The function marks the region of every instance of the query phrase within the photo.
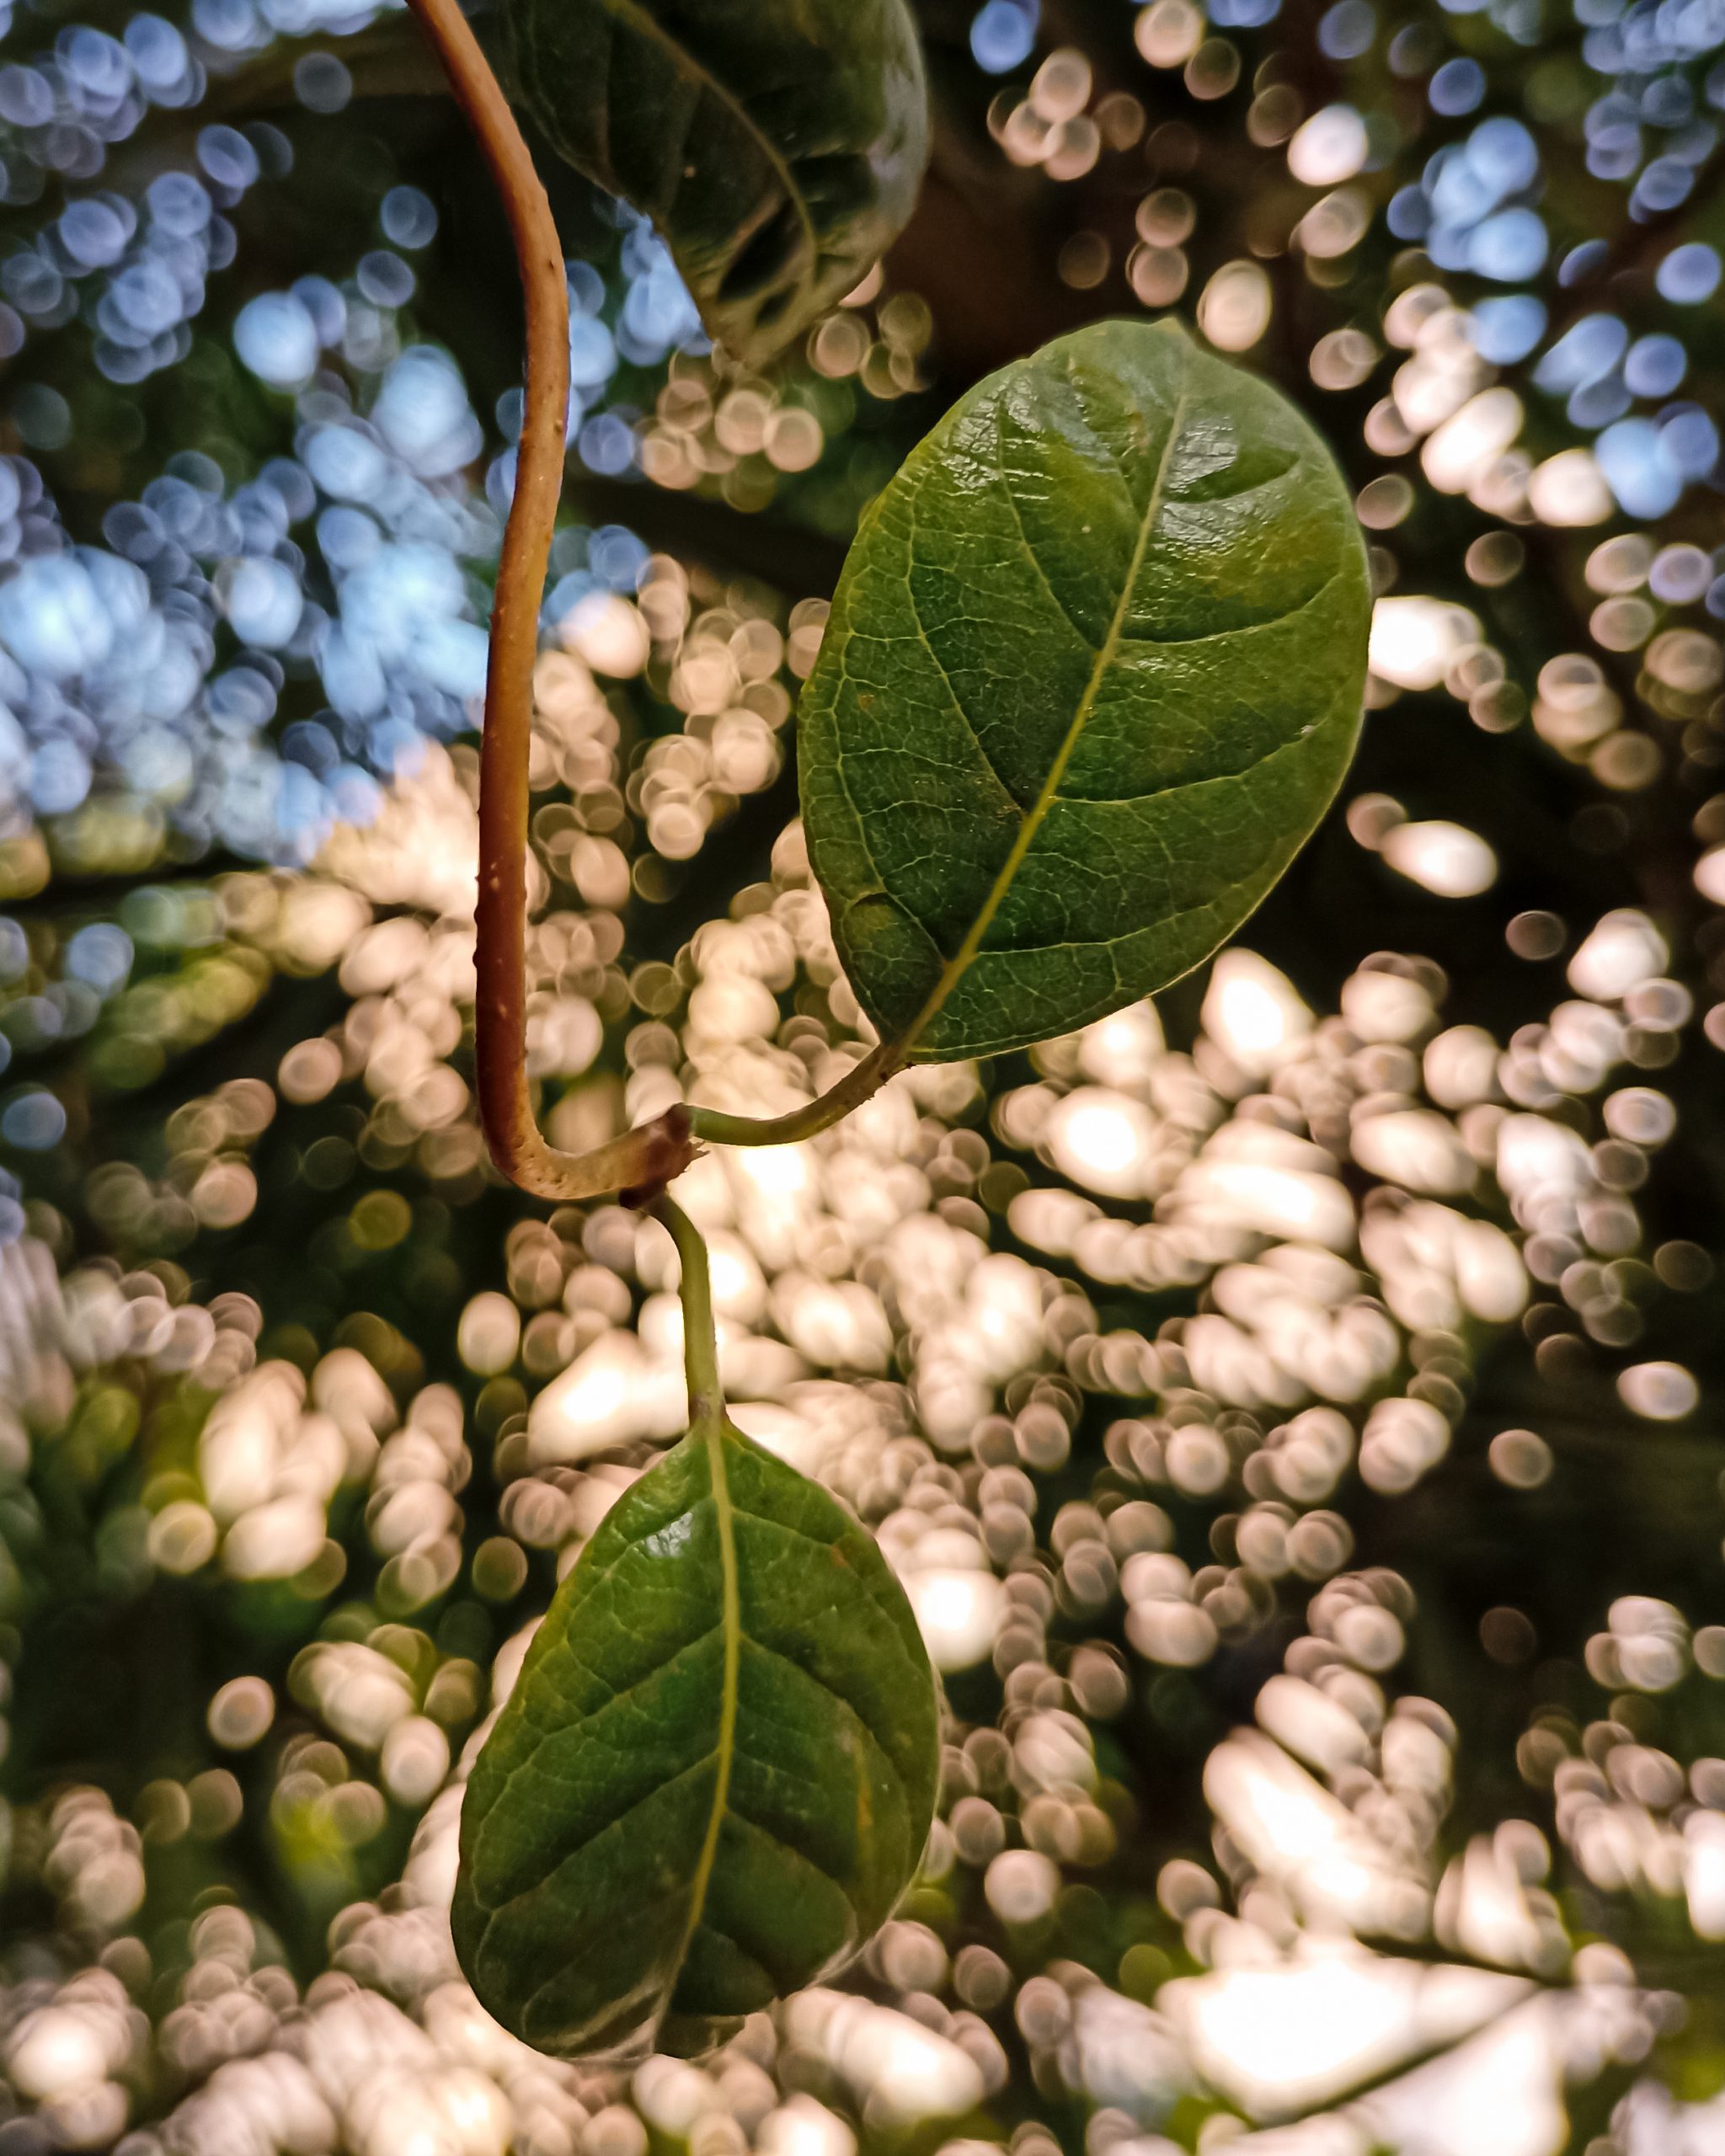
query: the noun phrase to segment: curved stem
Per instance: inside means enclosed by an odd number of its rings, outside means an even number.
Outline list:
[[[547,199],[509,106],[457,0],[409,0],[477,137],[508,218],[523,289],[526,323],[526,397],[514,493],[504,536],[494,600],[481,760],[477,944],[476,1061],[480,1119],[492,1158],[505,1177],[531,1194],[566,1202],[624,1187],[654,1188],[682,1171],[697,1150],[680,1109],[585,1156],[567,1155],[547,1145],[534,1115],[526,1070],[526,929],[531,725],[540,606],[563,469],[569,379],[568,296],[562,248]]]
[[[669,1196],[661,1194],[653,1204],[653,1214],[670,1233],[677,1248],[681,1270],[679,1293],[683,1318],[685,1358],[691,1429],[711,1428],[723,1421],[724,1409],[707,1248],[704,1240],[686,1213]]]
[[[905,1042],[884,1042],[857,1064],[826,1092],[798,1108],[773,1119],[754,1119],[697,1107],[687,1111],[692,1134],[696,1142],[740,1145],[775,1145],[798,1142],[829,1129],[874,1094],[905,1063],[907,1049]]]

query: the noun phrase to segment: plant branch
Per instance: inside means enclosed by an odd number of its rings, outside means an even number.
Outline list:
[[[799,1142],[829,1129],[874,1094],[904,1064],[908,1043],[901,1040],[884,1043],[857,1064],[830,1090],[798,1108],[773,1119],[754,1119],[697,1107],[687,1111],[692,1136],[695,1142],[740,1145],[777,1145]]]
[[[696,1152],[681,1109],[581,1157],[561,1153],[547,1144],[533,1112],[526,1069],[526,929],[531,725],[540,606],[563,470],[569,378],[568,297],[562,248],[547,198],[509,105],[457,0],[409,0],[477,138],[507,216],[521,280],[526,318],[526,402],[512,500],[503,540],[491,626],[481,765],[477,940],[476,1060],[480,1118],[491,1157],[505,1177],[531,1195],[562,1201],[594,1197],[626,1186],[650,1192],[683,1170]]]
[[[704,1240],[686,1214],[667,1195],[661,1194],[651,1207],[654,1215],[670,1232],[676,1246],[680,1264],[679,1293],[683,1318],[685,1362],[692,1429],[712,1428],[723,1421],[724,1399],[720,1381],[707,1247]]]

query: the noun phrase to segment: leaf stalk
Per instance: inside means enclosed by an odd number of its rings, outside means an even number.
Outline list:
[[[724,1398],[720,1380],[708,1251],[705,1241],[686,1212],[668,1195],[661,1193],[652,1205],[653,1213],[672,1235],[680,1261],[679,1294],[683,1316],[684,1350],[691,1431],[715,1431],[724,1420]]]
[[[906,1040],[884,1042],[858,1062],[827,1091],[799,1107],[776,1118],[754,1119],[697,1107],[687,1110],[691,1134],[697,1143],[760,1146],[792,1144],[813,1137],[836,1124],[873,1095],[904,1065],[910,1044]]]

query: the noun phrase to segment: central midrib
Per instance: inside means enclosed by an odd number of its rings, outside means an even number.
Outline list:
[[[660,2009],[660,2019],[667,2011],[696,1932],[701,1922],[729,1800],[729,1786],[734,1757],[741,1639],[740,1604],[734,1534],[734,1516],[728,1485],[723,1423],[714,1418],[704,1434],[720,1554],[722,1595],[723,1668],[719,1721],[715,1749],[716,1771],[710,1817],[691,1886],[689,1913]]]
[[[1175,402],[1148,502],[1116,606],[1071,721],[1035,801],[1025,814],[1012,844],[960,947],[944,966],[936,985],[903,1038],[905,1054],[910,1052],[971,963],[1049,811],[1092,710],[1104,676],[1117,653],[1147,545],[1159,514],[1166,480],[1188,393],[1183,384]]]

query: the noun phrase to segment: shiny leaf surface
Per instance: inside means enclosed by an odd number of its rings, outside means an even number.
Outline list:
[[[831,1497],[726,1425],[687,1437],[617,1502],[563,1584],[467,1785],[452,1925],[460,1961],[482,2001],[509,2029],[545,2052],[568,2057],[704,2049],[745,2014],[848,1961],[885,1919],[919,1860],[932,1816],[938,1747],[934,1681],[913,1615],[873,1540]]]
[[[902,227],[913,206],[928,147],[927,96],[920,49],[905,0],[506,0],[505,21],[518,91],[558,152],[590,178],[649,215],[665,237],[713,337],[739,358],[757,362],[772,355],[860,280]]]
[[[1239,928],[1314,828],[1346,770],[1359,723],[1370,608],[1365,553],[1347,488],[1327,450],[1300,414],[1271,385],[1196,347],[1176,325],[1110,322],[1061,339],[981,382],[917,446],[870,512],[846,562],[819,661],[802,699],[799,759],[809,856],[829,901],[839,952],[861,1001],[884,1036],[911,1039],[919,1060],[1005,1050],[1075,1028],[1180,977]]]

